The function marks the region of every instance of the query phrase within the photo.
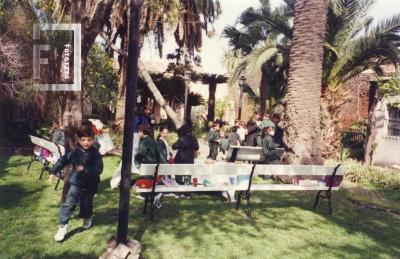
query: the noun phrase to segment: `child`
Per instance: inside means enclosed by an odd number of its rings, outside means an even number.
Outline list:
[[[138,127],[138,132],[140,139],[137,155],[136,153],[135,158],[135,165],[146,164],[158,164],[160,161],[160,153],[158,149],[157,144],[152,136],[153,132],[150,124],[145,123]],[[154,198],[154,204],[161,204],[159,200],[162,196],[161,193]],[[152,179],[152,176],[144,176],[139,179]],[[140,178],[134,177],[131,183],[134,185],[136,181]]]
[[[148,124],[141,124],[138,129],[140,140],[139,144],[138,151],[135,157],[135,163],[144,164],[155,164],[159,163],[160,159],[160,154],[156,143],[154,139],[150,136],[153,132],[151,126]]]
[[[228,138],[229,138],[229,146],[232,146],[241,145],[241,138],[239,134],[238,133],[238,126],[233,126]]]
[[[172,153],[168,151],[168,145],[166,141],[166,137],[168,136],[169,132],[168,128],[165,126],[160,126],[159,134],[157,138],[157,143],[158,149],[160,153],[160,163],[168,163],[169,160],[171,160],[172,154]],[[169,159],[168,157],[169,155]]]
[[[54,121],[53,123],[52,132],[52,142],[58,145],[63,146],[64,146],[65,142],[65,138],[63,129],[60,125],[58,121]]]
[[[174,160],[174,164],[194,164],[194,158],[198,155],[199,145],[197,139],[191,135],[191,129],[186,125],[181,126],[177,131],[179,139],[172,145],[172,150],[178,150]],[[175,178],[178,183],[183,184],[183,176],[176,176]]]
[[[82,229],[89,229],[92,223],[93,203],[93,197],[97,191],[100,180],[100,175],[103,170],[103,163],[102,158],[98,150],[93,147],[94,139],[94,133],[91,127],[85,125],[81,125],[78,130],[78,146],[73,150],[59,159],[54,166],[50,169],[50,173],[55,174],[64,168],[68,164],[72,164],[72,170],[68,180],[70,185],[66,200],[61,206],[59,214],[59,228],[53,239],[58,242],[63,241],[67,232],[68,222],[77,204],[80,204],[80,210],[79,217],[84,219]]]
[[[223,154],[224,156],[228,150],[229,146],[229,137],[228,133],[226,133],[222,131],[220,133],[220,139],[221,137],[220,144],[220,150]]]
[[[276,114],[273,114],[272,120],[275,124],[276,128],[276,131],[274,137],[275,142],[279,144],[284,147],[286,146],[283,141],[283,137],[284,131],[280,124],[281,119],[280,115],[275,113]]]
[[[240,137],[240,145],[244,146],[245,144],[245,137],[247,133],[243,122],[238,121],[234,123],[237,128],[237,133]]]
[[[210,151],[208,159],[209,158],[213,160],[216,160],[218,153],[218,148],[220,137],[218,132],[219,130],[219,124],[215,122],[212,125],[212,126],[208,135],[208,140]]]
[[[279,163],[280,159],[280,157],[279,153],[277,149],[279,146],[279,144],[276,144],[273,138],[273,137],[275,133],[275,124],[272,122],[268,122],[270,123],[266,123],[264,128],[263,129],[262,135],[261,146],[262,146],[265,159],[264,162],[266,164],[275,164]]]

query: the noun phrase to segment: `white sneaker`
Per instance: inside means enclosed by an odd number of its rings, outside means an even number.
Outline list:
[[[57,232],[54,237],[55,241],[59,242],[63,241],[67,233],[67,229],[68,225],[60,225]]]
[[[85,230],[89,229],[91,227],[92,223],[92,217],[84,219],[83,218],[83,223],[82,228]]]
[[[156,208],[160,209],[162,206],[161,199],[163,195],[163,193],[161,193],[157,194],[154,198],[154,204]]]

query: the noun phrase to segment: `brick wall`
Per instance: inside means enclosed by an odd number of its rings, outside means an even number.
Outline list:
[[[339,115],[341,119],[341,127],[346,128],[350,127],[354,122],[364,121],[368,118],[368,114],[369,96],[371,84],[370,80],[370,76],[365,74],[360,74],[347,81],[343,86],[344,89],[348,91],[348,93],[351,97],[347,103],[343,105],[341,111]]]

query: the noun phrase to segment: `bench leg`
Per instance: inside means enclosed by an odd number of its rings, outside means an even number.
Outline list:
[[[240,206],[241,198],[242,200],[242,195],[243,191],[240,191],[238,195],[237,201],[236,204],[236,210],[238,210]]]
[[[58,178],[57,182],[55,186],[54,190],[57,191],[57,189],[61,180],[61,178]]]
[[[155,208],[154,199],[154,193],[151,193],[150,198],[151,205],[150,208],[150,220],[154,220],[154,206]]]
[[[41,180],[45,170],[45,166],[46,168],[45,164],[44,164],[41,171],[39,178],[39,180]]]
[[[143,215],[146,215],[147,209],[147,207],[149,196],[146,192],[145,196],[144,203]]]
[[[332,203],[331,196],[331,192],[329,192],[327,193],[328,205],[328,214],[331,215],[332,213]]]
[[[328,200],[328,213],[329,215],[332,214],[332,201],[331,197],[332,195],[331,191],[319,191],[318,192],[316,196],[315,202],[313,206],[314,210],[317,206],[320,198],[324,198]],[[322,197],[321,193],[324,192],[325,195],[323,196]]]
[[[31,160],[28,165],[27,170],[28,171],[29,171],[33,162],[37,160],[36,155],[32,155],[31,158]]]
[[[247,207],[246,214],[248,218],[251,218],[251,202],[250,200],[251,196],[250,192],[247,192],[246,195],[247,203]]]
[[[317,206],[320,198],[320,195],[322,191],[318,191],[316,196],[314,205],[313,206],[314,210]]]

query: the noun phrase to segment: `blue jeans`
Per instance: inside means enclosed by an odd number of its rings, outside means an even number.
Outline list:
[[[66,200],[62,205],[59,212],[59,224],[62,225],[68,224],[68,222],[76,206],[80,203],[80,209],[79,218],[88,218],[92,216],[93,212],[93,198],[96,191],[83,189],[83,188],[72,184],[68,192]]]

